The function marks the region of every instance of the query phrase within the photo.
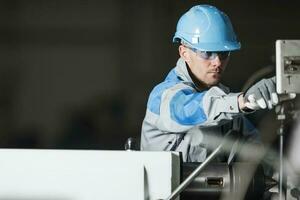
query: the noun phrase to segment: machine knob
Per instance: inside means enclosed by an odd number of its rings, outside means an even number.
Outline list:
[[[132,150],[139,150],[139,146],[137,140],[134,138],[131,137],[127,139],[125,145],[125,150],[129,151]]]

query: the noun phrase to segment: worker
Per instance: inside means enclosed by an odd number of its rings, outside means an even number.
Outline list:
[[[152,151],[178,151],[182,153],[183,160],[187,162],[203,162],[210,152],[218,145],[220,141],[211,139],[213,136],[217,138],[223,137],[228,130],[237,130],[241,133],[243,137],[258,137],[256,128],[246,119],[245,114],[260,109],[271,108],[278,103],[274,78],[264,79],[255,84],[245,93],[231,93],[228,88],[220,82],[232,52],[240,49],[241,46],[236,36],[229,18],[226,14],[215,7],[210,5],[196,5],[182,15],[178,22],[175,34],[172,41],[179,44],[178,50],[179,54],[179,58],[175,67],[168,74],[164,81],[158,84],[152,91],[149,97],[145,117],[143,121],[141,135],[141,150]]]

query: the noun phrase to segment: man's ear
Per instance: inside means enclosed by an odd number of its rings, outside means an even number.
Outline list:
[[[180,57],[186,62],[188,63],[190,60],[190,55],[188,49],[188,48],[183,45],[179,45],[178,49]]]

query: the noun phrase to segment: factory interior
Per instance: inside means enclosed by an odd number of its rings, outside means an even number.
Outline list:
[[[233,93],[246,92],[250,87],[261,79],[276,76],[276,40],[300,40],[300,1],[267,0],[263,1],[214,0],[208,1],[196,0],[126,0],[51,0],[0,0],[1,17],[0,24],[1,31],[0,45],[0,161],[3,157],[0,169],[0,199],[19,200],[46,200],[143,199],[147,200],[170,199],[194,200],[209,199],[256,199],[269,200],[300,199],[300,157],[298,156],[300,140],[300,93],[300,48],[293,60],[295,72],[290,76],[295,77],[296,96],[271,109],[263,109],[247,114],[247,118],[258,131],[263,150],[255,146],[245,145],[244,153],[236,164],[222,163],[190,163],[182,161],[180,153],[164,152],[139,152],[142,124],[145,116],[149,94],[156,85],[163,81],[178,60],[178,45],[172,42],[178,20],[191,7],[200,4],[208,4],[218,8],[228,15],[241,46],[241,50],[231,52],[230,59],[222,79],[222,84],[228,86]],[[129,167],[138,165],[136,159],[146,163],[143,168],[134,169]],[[190,183],[183,185],[198,168],[200,170]],[[164,185],[164,176],[169,173],[173,176]],[[62,185],[55,187],[54,176]],[[181,186],[180,194],[171,195]],[[165,157],[165,153],[172,156],[168,162]],[[97,151],[101,157],[97,162]],[[84,179],[93,175],[95,179]],[[128,184],[132,178],[132,185]]]

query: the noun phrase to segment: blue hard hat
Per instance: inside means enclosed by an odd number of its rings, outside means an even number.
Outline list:
[[[182,16],[179,20],[177,24],[176,32],[173,38],[173,42],[180,42],[185,43],[196,49],[203,51],[232,51],[240,49],[241,45],[238,41],[235,34],[230,20],[227,15],[213,6],[207,5],[198,5],[193,7]]]

